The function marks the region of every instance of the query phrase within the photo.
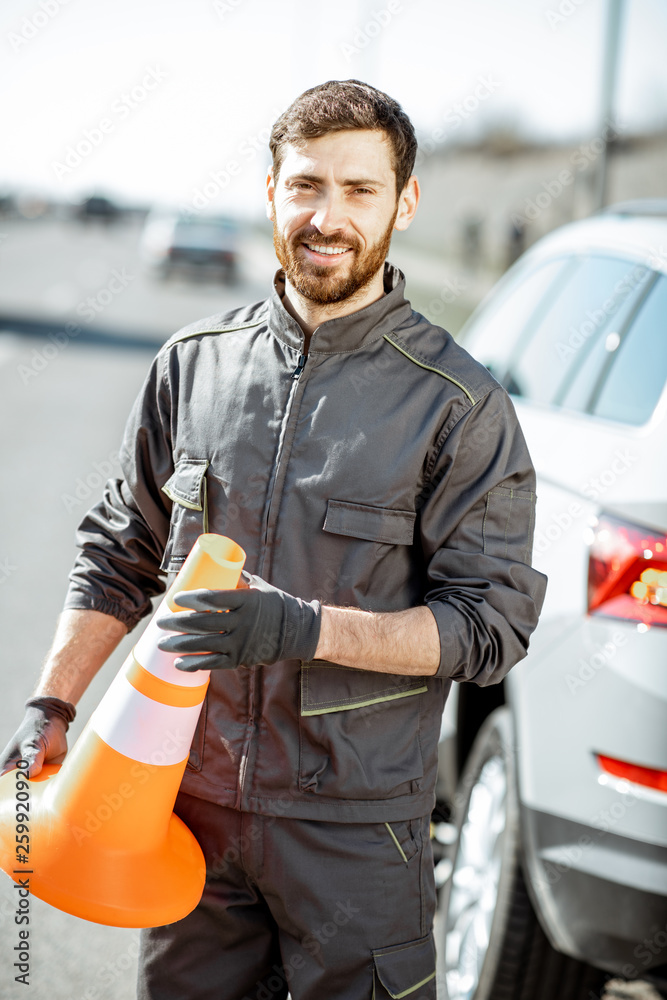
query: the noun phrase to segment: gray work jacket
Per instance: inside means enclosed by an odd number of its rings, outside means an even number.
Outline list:
[[[535,497],[534,470],[510,398],[494,378],[444,331],[410,308],[402,272],[386,264],[384,296],[356,313],[322,323],[312,335],[308,355],[303,356],[304,334],[281,302],[281,271],[268,300],[195,323],[176,334],[159,351],[131,413],[121,449],[122,479],[108,482],[103,500],[84,517],[76,537],[81,550],[72,572],[65,607],[104,611],[132,627],[151,610],[150,598],[165,589],[202,530],[228,535],[247,551],[246,568],[281,589],[306,599],[388,613],[427,603],[437,618],[442,659],[436,677],[402,676],[316,662],[283,661],[270,666],[214,671],[182,784],[187,793],[231,807],[273,815],[349,822],[406,820],[427,814],[433,805],[441,715],[452,680],[497,683],[524,654],[542,604],[546,578],[530,567]]]

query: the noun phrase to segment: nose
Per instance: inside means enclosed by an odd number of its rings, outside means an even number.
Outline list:
[[[344,231],[347,220],[342,194],[332,189],[321,193],[315,212],[311,219],[311,224],[319,230],[324,236],[339,231]]]

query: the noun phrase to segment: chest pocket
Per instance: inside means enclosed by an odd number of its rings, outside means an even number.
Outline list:
[[[167,573],[173,573],[179,570],[199,535],[208,531],[208,521],[206,471],[210,462],[206,459],[194,459],[183,457],[177,461],[174,472],[161,489],[173,501],[169,535],[160,569]]]
[[[416,513],[411,511],[396,510],[362,504],[330,499],[327,505],[327,511],[324,523],[324,530],[332,533],[350,536],[380,543],[400,545],[409,545],[413,543]]]

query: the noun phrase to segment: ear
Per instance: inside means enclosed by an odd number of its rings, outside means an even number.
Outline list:
[[[397,216],[394,225],[395,230],[402,231],[408,228],[415,214],[420,197],[420,189],[417,177],[413,174],[409,179],[401,194],[399,195]]]
[[[273,170],[273,166],[270,166],[267,173],[266,184],[266,198],[265,203],[266,213],[269,220],[273,222],[274,216],[274,201],[275,187]]]

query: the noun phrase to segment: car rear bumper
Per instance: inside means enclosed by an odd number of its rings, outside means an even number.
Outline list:
[[[530,895],[546,934],[557,950],[629,979],[667,975],[667,898],[663,891],[667,870],[667,848],[632,839],[529,808],[522,807],[522,840],[524,848],[524,869]]]

